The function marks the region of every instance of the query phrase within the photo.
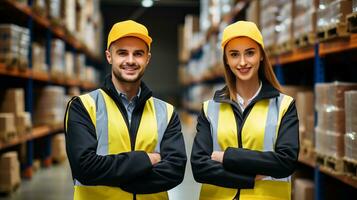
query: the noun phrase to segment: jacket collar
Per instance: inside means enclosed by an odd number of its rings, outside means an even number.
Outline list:
[[[258,101],[262,99],[266,99],[275,97],[279,96],[279,91],[271,85],[268,81],[264,80],[262,80],[262,86],[261,90],[257,96],[251,101],[254,102]],[[228,87],[226,85],[225,87],[215,93],[213,100],[217,102],[223,102],[232,104],[236,104],[237,103],[231,100],[230,100],[228,96],[224,94],[227,89],[228,91]]]
[[[108,74],[105,78],[103,86],[100,88],[102,89],[113,99],[116,101],[120,101],[119,95],[112,81],[112,75],[110,74]],[[138,99],[138,103],[137,106],[138,106],[145,103],[152,95],[152,92],[142,80],[140,86],[141,90],[140,95]]]

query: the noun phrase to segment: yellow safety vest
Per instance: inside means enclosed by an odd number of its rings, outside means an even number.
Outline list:
[[[248,149],[262,151],[274,151],[275,142],[277,137],[279,126],[282,119],[293,99],[289,96],[280,93],[279,97],[257,101],[244,122],[241,135],[243,147]],[[204,112],[210,124],[214,151],[224,151],[229,147],[238,147],[238,137],[236,121],[234,115],[231,105],[227,103],[219,103],[211,100],[204,102]],[[280,179],[276,179],[272,177],[267,177],[262,180],[256,181],[253,189],[241,189],[240,192],[239,200],[291,200],[291,176]],[[208,184],[202,184],[200,195],[200,200],[232,200],[237,194],[237,189],[226,188]]]
[[[88,112],[93,123],[96,129],[98,143],[97,150],[97,155],[109,155],[122,153],[123,152],[131,152],[131,145],[129,132],[123,116],[113,99],[100,89],[98,89],[87,94],[79,96],[85,108]],[[146,102],[141,119],[136,138],[135,147],[135,151],[160,152],[160,145],[162,138],[173,112],[173,106],[167,103],[153,97],[151,97]],[[78,180],[74,180],[75,184],[74,189],[74,200],[107,200],[111,199],[126,200],[133,200],[133,194],[125,191],[118,187],[100,186],[88,186],[81,184]],[[136,194],[136,200],[167,200],[168,196],[167,192],[159,192],[161,193],[147,194]]]

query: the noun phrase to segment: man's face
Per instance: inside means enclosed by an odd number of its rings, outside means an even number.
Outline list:
[[[119,39],[111,44],[109,51],[106,49],[106,56],[108,63],[112,65],[112,73],[116,79],[120,82],[131,83],[135,83],[141,80],[147,66],[152,55],[148,51],[148,47],[144,41],[138,38],[134,37],[125,37]]]

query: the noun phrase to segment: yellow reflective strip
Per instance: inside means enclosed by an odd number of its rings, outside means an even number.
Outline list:
[[[67,111],[65,117],[65,131],[67,132],[68,123],[68,119],[69,111],[71,104],[74,99],[73,99],[68,102],[68,106]]]
[[[278,123],[276,131],[276,136],[278,133],[278,132],[280,125],[281,121],[283,117],[287,111],[289,107],[293,100],[293,98],[287,95],[284,95],[283,99],[282,100],[280,105],[279,114]]]
[[[205,101],[203,104],[203,110],[206,117],[207,118],[208,118],[207,113],[209,101]]]
[[[153,98],[151,96],[151,98],[147,100],[145,105],[140,123],[137,134],[136,139],[135,146],[135,150],[140,150],[148,152],[153,152],[155,148],[158,141],[158,131],[157,122]]]
[[[255,104],[246,119],[242,129],[242,143],[244,148],[247,148],[253,150],[257,150],[262,151],[264,147],[264,136],[269,106],[269,100],[261,100]]]
[[[218,143],[223,151],[224,151],[229,147],[238,147],[238,143],[237,128],[236,122],[232,108],[230,104],[225,103],[221,103],[220,106],[220,110],[218,118],[218,122],[217,133]]]
[[[120,199],[125,200],[132,200],[133,198],[133,194],[126,192],[122,190],[118,187],[98,186],[75,186],[74,189],[74,200],[92,200],[107,199],[111,199],[114,197],[120,197]]]
[[[105,103],[107,107],[108,119],[108,154],[116,154],[124,152],[128,152],[131,151],[131,146],[129,133],[128,128],[122,115],[119,109],[116,105],[115,103],[104,91],[100,90],[101,93],[104,99]]]
[[[173,113],[174,107],[173,106],[167,103],[166,102],[167,112],[167,125],[170,121]]]
[[[275,181],[256,181],[255,184],[254,189],[242,189],[240,193],[240,200],[290,200],[291,198],[291,183],[289,182]]]
[[[89,94],[85,94],[80,96],[79,96],[81,101],[88,112],[92,121],[92,122],[96,128],[96,106],[94,101],[90,95]]]
[[[209,184],[202,184],[201,190],[200,193],[200,200],[232,200],[235,196],[237,192],[237,189],[234,189],[217,186]]]

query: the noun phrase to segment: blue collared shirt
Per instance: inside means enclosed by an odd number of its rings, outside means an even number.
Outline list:
[[[138,98],[139,98],[141,91],[141,90],[140,86],[137,95],[134,97],[133,97],[131,101],[129,100],[128,99],[126,94],[121,92],[118,89],[117,91],[119,95],[126,110],[128,118],[129,125],[130,127],[132,114],[136,106]]]

